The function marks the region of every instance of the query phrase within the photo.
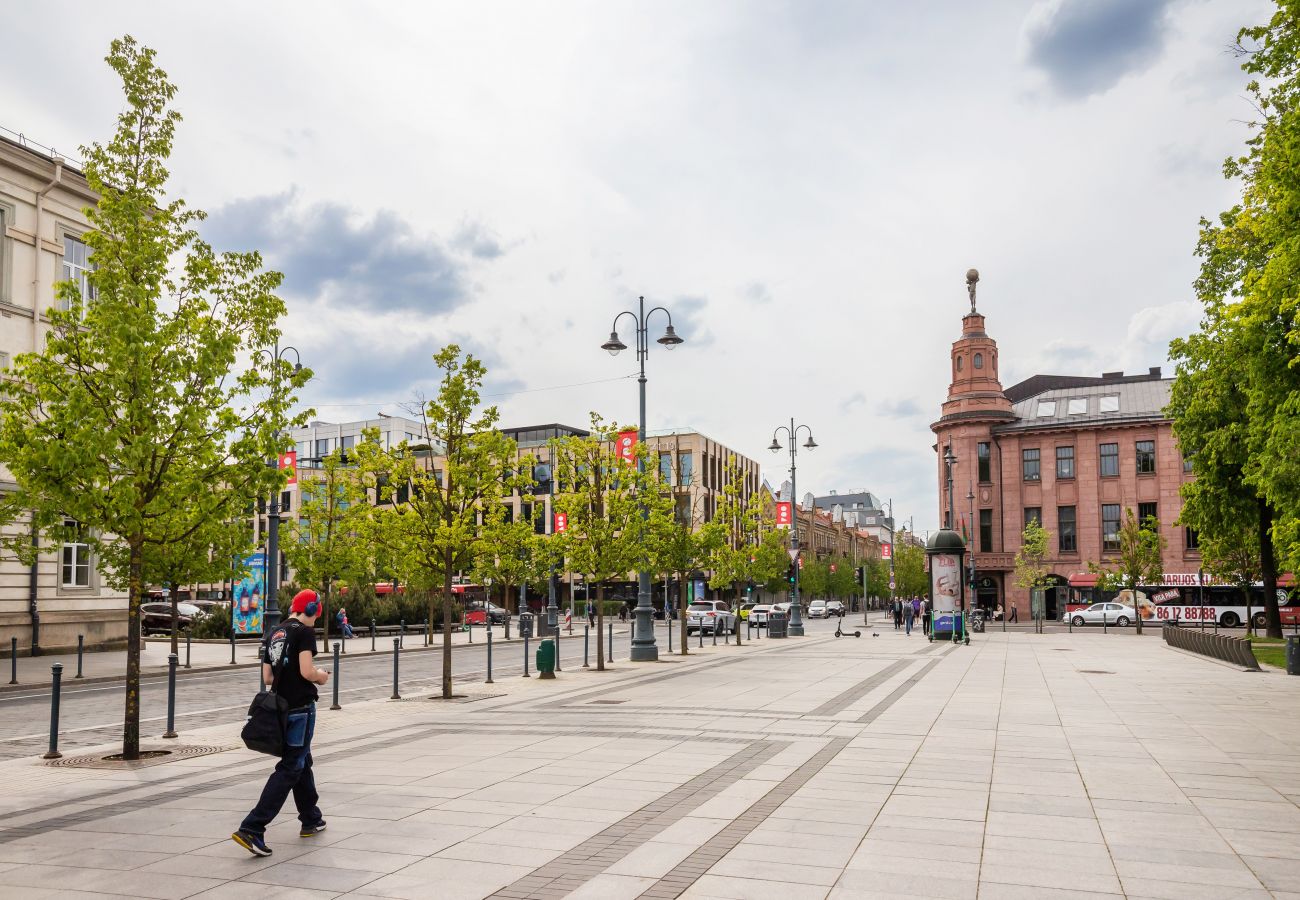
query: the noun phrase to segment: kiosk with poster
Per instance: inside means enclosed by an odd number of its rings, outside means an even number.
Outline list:
[[[938,639],[970,642],[965,627],[965,580],[964,559],[966,547],[960,535],[948,528],[935,533],[927,543],[926,552],[929,565],[931,604],[932,608],[930,640]]]
[[[232,628],[235,634],[261,634],[263,629],[263,601],[266,591],[266,554],[257,553],[244,558],[238,566],[246,573],[243,578],[234,584],[232,595]]]

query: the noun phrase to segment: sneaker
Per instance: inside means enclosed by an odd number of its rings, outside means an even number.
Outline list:
[[[232,840],[245,849],[256,856],[263,857],[268,857],[272,855],[272,850],[267,846],[263,837],[241,829],[232,834]]]
[[[303,825],[300,830],[300,837],[304,838],[313,836],[322,832],[326,829],[326,823],[324,820],[312,825]]]

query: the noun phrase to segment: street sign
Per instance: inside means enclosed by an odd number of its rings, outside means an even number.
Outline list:
[[[800,550],[796,549],[789,549],[787,552],[792,562],[796,561],[799,557]]]
[[[889,583],[889,587],[891,591],[896,588],[895,579],[891,576]]]

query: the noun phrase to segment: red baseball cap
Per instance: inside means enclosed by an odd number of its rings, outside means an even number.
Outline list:
[[[293,598],[291,605],[291,612],[295,614],[307,614],[309,604],[318,603],[318,593],[309,589],[305,589],[298,592]],[[321,611],[318,608],[317,615]]]

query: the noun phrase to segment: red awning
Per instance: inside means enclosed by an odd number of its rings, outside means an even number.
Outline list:
[[[1099,576],[1093,573],[1076,573],[1071,575],[1068,582],[1071,587],[1082,588],[1091,588],[1095,587]]]

